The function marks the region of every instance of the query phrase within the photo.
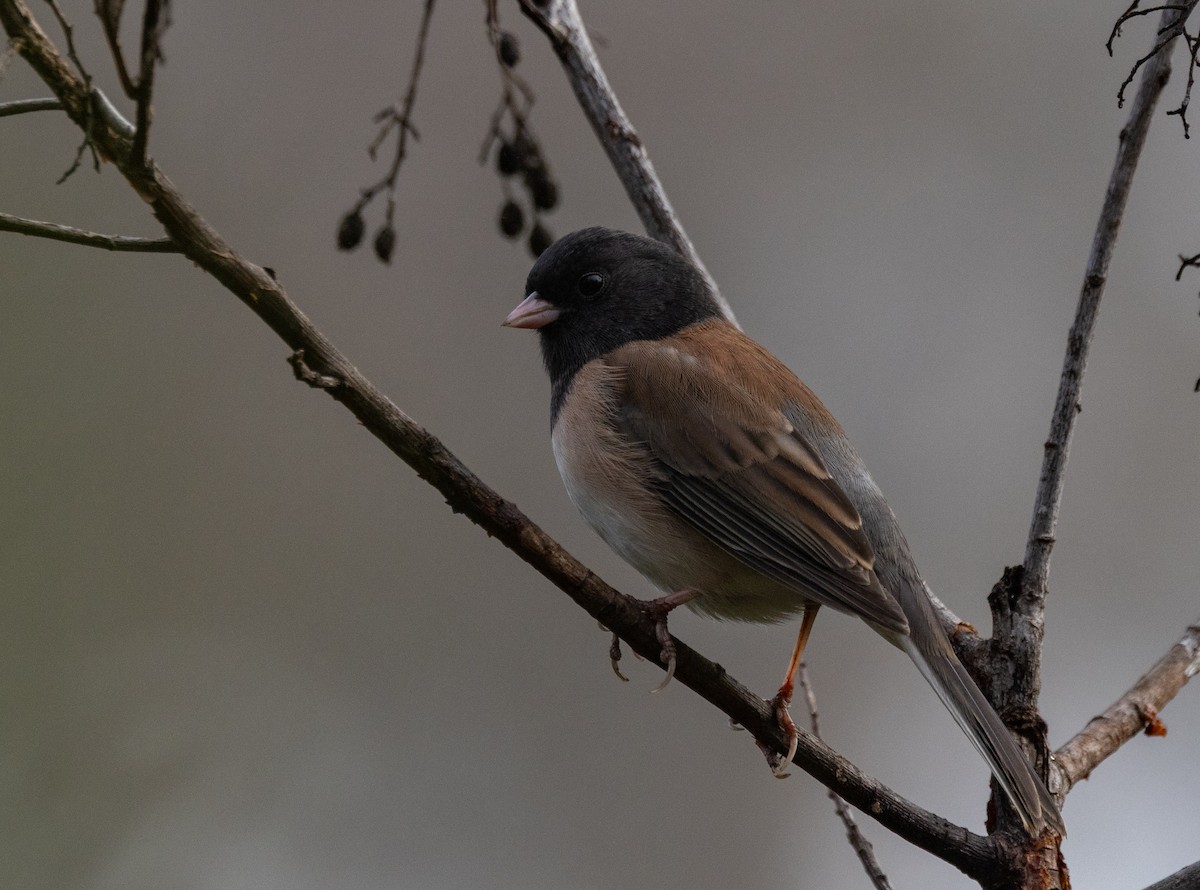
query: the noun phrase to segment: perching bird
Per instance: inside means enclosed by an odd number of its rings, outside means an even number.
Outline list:
[[[536,329],[552,386],[551,413],[553,452],[568,493],[587,521],[614,550],[666,594],[648,605],[670,654],[665,614],[680,603],[717,618],[769,623],[803,614],[798,641],[775,704],[780,721],[792,736],[794,754],[796,730],[787,714],[794,676],[817,611],[822,605],[859,617],[911,658],[990,767],[1029,833],[1066,832],[1055,802],[1005,727],[958,660],[936,616],[898,522],[838,422],[810,390],[770,352],[725,320],[706,280],[693,265],[663,243],[619,231],[593,227],[569,234],[544,251],[528,275],[525,299],[506,318],[508,327]]]

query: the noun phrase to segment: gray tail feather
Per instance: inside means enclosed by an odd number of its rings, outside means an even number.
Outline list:
[[[1062,817],[1052,796],[1004,725],[952,651],[947,654],[924,652],[910,636],[896,641],[916,664],[925,678],[986,762],[1028,831],[1036,837],[1049,829],[1065,838],[1066,832]]]

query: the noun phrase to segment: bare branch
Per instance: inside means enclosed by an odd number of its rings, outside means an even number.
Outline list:
[[[95,172],[100,172],[100,159],[92,140],[91,111],[91,102],[83,104],[84,118],[80,125],[84,135],[72,163],[55,183],[62,184],[80,167],[85,151],[90,151]],[[77,53],[73,38],[73,28],[58,4],[56,0],[46,0],[64,34],[67,44],[68,57],[73,63],[89,92],[91,88],[91,77]]]
[[[1189,268],[1193,268],[1200,267],[1200,253],[1190,257],[1186,257],[1182,255],[1179,256],[1180,265],[1175,276],[1175,281],[1180,281],[1185,270]]]
[[[843,799],[834,791],[830,789],[827,794],[833,802],[838,816],[844,825],[849,843],[859,859],[872,885],[877,890],[892,890],[891,884],[881,868],[875,856],[873,847],[858,827],[850,809]],[[821,738],[819,714],[815,694],[806,663],[802,661],[798,668],[797,679],[804,694],[806,705],[810,715],[810,722],[813,735],[817,738]]]
[[[1166,112],[1167,116],[1178,116],[1181,122],[1185,139],[1190,139],[1190,127],[1187,115],[1195,82],[1196,72],[1200,50],[1200,36],[1193,37],[1183,28],[1181,35],[1189,49],[1189,56],[1187,68],[1187,79],[1184,94],[1179,105],[1175,108]]]
[[[396,231],[394,225],[396,183],[401,165],[406,157],[409,137],[420,139],[419,134],[412,120],[419,79],[422,72],[431,19],[435,0],[426,0],[421,19],[414,59],[406,92],[402,100],[376,113],[373,119],[380,127],[368,147],[368,155],[374,161],[381,146],[392,132],[396,131],[396,146],[392,161],[386,173],[373,184],[361,189],[359,198],[343,216],[339,224],[337,242],[339,250],[354,250],[361,244],[366,226],[362,211],[379,193],[386,190],[387,197],[383,225],[377,230],[372,242],[375,255],[383,263],[390,264],[396,243]]]
[[[1087,726],[1054,753],[1055,759],[1063,777],[1065,791],[1089,776],[1094,769],[1120,747],[1140,732],[1159,727],[1153,734],[1166,734],[1156,716],[1200,669],[1200,617],[1188,627],[1183,637],[1123,695],[1102,714],[1092,719]]]
[[[228,289],[267,324],[293,351],[293,371],[346,407],[376,437],[444,495],[450,508],[467,516],[550,580],[597,620],[620,635],[638,653],[656,663],[661,647],[654,624],[632,599],[611,588],[569,554],[515,506],[488,487],[436,439],[381,394],[296,307],[272,275],[241,257],[191,206],[152,161],[142,167],[129,163],[128,131],[96,115],[95,140],[140,195],[184,254]],[[976,878],[1003,870],[993,840],[976,835],[901,798],[808,733],[801,733],[795,762],[855,806],[903,838]],[[682,642],[677,642],[677,680],[707,700],[764,744],[782,753],[787,743],[771,706]],[[17,43],[22,55],[60,99],[78,124],[89,101],[89,86],[72,72],[20,0],[0,0],[0,24]]]
[[[416,49],[406,92],[400,103],[384,109],[375,115],[374,121],[382,125],[367,150],[373,161],[378,150],[389,134],[395,129],[397,138],[396,148],[389,170],[379,181],[361,191],[361,197],[354,209],[360,211],[382,190],[386,189],[388,196],[385,218],[385,229],[392,230],[395,204],[395,189],[398,173],[406,156],[409,136],[419,140],[419,135],[412,121],[412,116],[419,80],[423,67],[430,24],[435,0],[426,0],[420,22]]]
[[[156,67],[162,58],[161,39],[168,24],[167,11],[167,0],[145,0],[139,59],[139,71],[135,94],[136,104],[136,133],[131,151],[133,163],[144,164],[146,159],[146,149],[152,116],[151,104]]]
[[[0,103],[0,117],[4,117],[42,111],[61,110],[63,106],[57,99],[28,99],[26,100],[18,100],[6,103]]]
[[[1011,619],[995,627],[995,634],[1010,648],[1016,663],[1022,666],[1022,688],[1013,691],[1026,704],[1035,704],[1040,686],[1040,655],[1049,567],[1062,496],[1067,457],[1080,405],[1080,392],[1096,318],[1134,173],[1144,144],[1155,104],[1170,75],[1170,40],[1143,69],[1140,86],[1123,130],[1094,236],[1074,321],[1069,333],[1060,384],[1051,423],[1027,543],[1020,594],[1011,611]],[[1174,38],[1182,28],[1184,17],[1179,11],[1167,10],[1163,12],[1163,25]]]
[[[122,88],[130,99],[136,99],[137,87],[129,73],[120,44],[120,21],[126,0],[96,0],[95,10],[101,24]]]
[[[157,239],[95,233],[64,225],[21,218],[0,212],[0,231],[4,231],[120,252],[181,253],[183,249],[170,238]]]
[[[56,0],[45,0],[64,34],[67,46],[67,55],[86,84],[91,82],[90,76],[77,53],[73,38],[73,27]]]
[[[1169,55],[1171,45],[1183,31],[1183,25],[1198,0],[1191,0],[1182,6],[1161,6],[1149,11],[1163,10],[1160,29],[1156,32],[1160,39],[1148,53],[1137,60],[1118,90],[1118,107],[1124,107],[1126,89],[1132,82],[1138,70],[1151,59],[1161,55]],[[1118,29],[1121,22],[1140,13],[1134,11],[1137,5],[1136,1],[1118,20]],[[1169,58],[1166,66],[1169,73]],[[1111,37],[1109,51],[1111,56]]]
[[[1200,862],[1196,862],[1149,886],[1144,890],[1197,890],[1200,886]]]
[[[520,0],[522,10],[548,37],[565,70],[580,105],[606,153],[649,235],[670,245],[696,265],[712,288],[726,317],[736,324],[732,309],[721,295],[674,212],[642,142],[622,108],[603,71],[574,0],[552,0],[540,3],[533,0]]]
[[[1139,8],[1139,0],[1133,0],[1130,6],[1118,18],[1114,24],[1108,40],[1105,45],[1110,58],[1113,54],[1113,45],[1116,39],[1120,37],[1122,25],[1133,18],[1147,15],[1168,10],[1184,11],[1187,7],[1183,5],[1162,5],[1145,8]]]
[[[126,0],[96,0],[95,6],[122,88],[128,97],[136,102],[136,122],[134,140],[131,150],[136,163],[144,164],[152,113],[151,103],[155,70],[162,58],[161,38],[169,22],[167,15],[168,0],[146,0],[144,8],[138,60],[138,74],[136,80],[130,75],[120,43],[120,23]]]

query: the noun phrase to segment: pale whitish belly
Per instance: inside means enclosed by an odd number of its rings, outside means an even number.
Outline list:
[[[803,595],[754,571],[679,519],[647,489],[634,461],[614,461],[607,456],[622,453],[618,442],[568,442],[560,423],[552,439],[556,462],[570,498],[591,527],[618,554],[664,593],[693,588],[702,594],[687,605],[694,610],[719,618],[759,622],[777,622],[798,614],[805,606]]]

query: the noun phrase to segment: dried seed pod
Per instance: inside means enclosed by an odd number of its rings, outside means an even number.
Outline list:
[[[526,184],[535,207],[541,210],[551,210],[558,205],[559,197],[559,190],[557,185],[550,177],[545,168],[541,167],[529,172],[525,179]]]
[[[515,35],[509,32],[505,31],[500,34],[499,49],[499,53],[501,60],[506,67],[513,68],[518,62],[520,57],[518,41]]]
[[[376,234],[373,244],[374,251],[379,260],[386,264],[390,264],[396,241],[396,232],[389,221]]]
[[[497,171],[501,176],[508,177],[514,175],[522,169],[521,156],[513,143],[501,140],[497,154],[496,165]]]
[[[514,239],[519,236],[524,227],[524,213],[521,207],[514,200],[508,200],[503,204],[499,217],[499,226],[502,233],[506,238]]]
[[[512,145],[518,159],[520,169],[528,171],[543,167],[544,163],[537,143],[523,130],[519,130],[515,136]]]
[[[531,231],[528,240],[528,247],[531,253],[535,258],[541,255],[553,242],[553,236],[540,222],[536,222]]]
[[[337,247],[345,252],[355,249],[361,243],[365,230],[365,223],[359,209],[355,208],[344,216],[340,221],[337,234]]]

